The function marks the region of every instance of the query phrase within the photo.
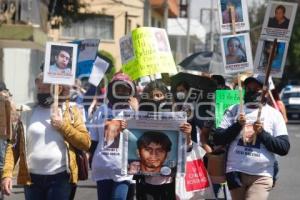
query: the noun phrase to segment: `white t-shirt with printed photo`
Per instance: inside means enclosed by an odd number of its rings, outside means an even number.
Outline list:
[[[275,154],[267,150],[265,146],[261,142],[257,137],[256,144],[252,144],[254,130],[253,129],[253,124],[257,119],[258,109],[253,109],[245,107],[244,106],[244,110],[246,118],[246,123],[245,127],[237,137],[231,143],[228,151],[226,173],[230,172],[237,171],[245,173],[252,175],[258,175],[272,177],[274,172],[274,163],[276,159]],[[286,125],[282,116],[280,112],[268,105],[264,105],[262,109],[261,116],[261,122],[263,123],[263,127],[265,131],[275,137],[283,135],[288,135]],[[220,127],[225,129],[232,125],[236,121],[239,114],[239,105],[231,106],[225,114]],[[245,131],[246,139],[248,142],[244,144],[242,136],[242,131]]]
[[[93,181],[97,181],[102,180],[111,179],[117,182],[120,182],[126,180],[132,180],[132,176],[121,175],[122,159],[123,146],[122,143],[123,138],[124,137],[120,136],[118,148],[106,148],[104,141],[105,140],[104,135],[104,131],[105,121],[108,119],[113,119],[121,116],[124,110],[116,110],[112,111],[107,105],[103,104],[97,110],[94,115],[93,121],[93,125],[90,129],[91,139],[99,142],[93,156],[92,165],[92,177]]]

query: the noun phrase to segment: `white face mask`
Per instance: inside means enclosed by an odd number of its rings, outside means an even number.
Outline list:
[[[177,92],[176,95],[177,99],[179,100],[183,100],[187,97],[186,96],[184,92]]]

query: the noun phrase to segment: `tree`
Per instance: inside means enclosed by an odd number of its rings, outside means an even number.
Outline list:
[[[61,23],[66,26],[70,25],[72,21],[76,21],[80,19],[80,9],[86,8],[87,6],[87,4],[83,3],[79,0],[50,0],[48,8],[49,12],[49,20],[50,20],[55,17],[59,17],[62,19]]]

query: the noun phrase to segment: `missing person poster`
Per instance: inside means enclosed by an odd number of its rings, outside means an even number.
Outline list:
[[[251,48],[250,42],[249,33],[244,33],[240,34],[230,35],[221,36],[221,45],[223,61],[225,68],[225,73],[228,74],[232,74],[240,72],[248,71],[252,71],[253,67]]]
[[[281,2],[275,1],[270,1],[267,7],[262,30],[262,35],[272,36],[272,37],[280,39],[289,39],[291,36],[293,26],[297,10],[298,4],[296,3]]]
[[[259,42],[257,47],[255,59],[254,63],[255,69],[254,67],[254,72],[260,74],[265,74],[268,63],[269,53],[270,55],[273,43],[273,39],[264,38],[262,37]],[[272,62],[271,69],[271,73],[272,77],[279,78],[281,78],[284,70],[285,62],[287,56],[288,46],[288,42],[284,40],[278,40],[277,43],[277,47],[275,51],[275,56]]]
[[[77,58],[77,44],[65,43],[61,43],[47,42],[46,46],[45,59],[44,74],[44,78],[43,82],[45,83],[56,84],[69,85],[73,85],[75,81],[76,66]]]
[[[127,74],[134,80],[144,76],[151,75],[159,73],[177,73],[176,67],[170,47],[168,37],[166,32],[164,29],[149,27],[141,27],[143,28],[138,28],[132,31],[130,36],[125,36],[120,39],[120,49],[122,64],[122,68],[123,72]]]
[[[220,23],[221,29],[221,33],[224,34],[233,32],[233,28],[232,21],[236,22],[235,23],[235,31],[238,32],[245,31],[249,31],[249,23],[248,14],[247,1],[245,0],[218,0],[218,8]],[[232,19],[230,8],[234,8],[234,18]]]
[[[124,151],[123,160],[122,173],[127,174],[157,176],[175,176],[176,172],[180,173],[184,173],[185,169],[185,164],[186,142],[184,135],[179,129],[179,126],[184,122],[186,122],[186,114],[183,112],[141,112],[129,113],[123,113],[128,123],[128,129],[123,130],[124,144],[124,148],[129,151]]]

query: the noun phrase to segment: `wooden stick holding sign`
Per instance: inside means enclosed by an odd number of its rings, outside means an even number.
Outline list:
[[[240,100],[240,104],[239,108],[240,114],[244,113],[243,108],[244,104],[243,99],[243,94],[241,82],[241,77],[240,73],[237,74],[238,84],[239,94]],[[234,6],[230,6],[230,15],[232,27],[232,34],[236,34],[235,15],[236,17],[235,8]],[[244,127],[242,131],[243,135],[243,142],[245,146],[246,144],[246,140]]]
[[[269,56],[268,61],[266,68],[265,77],[263,88],[259,105],[258,113],[257,118],[257,122],[260,122],[262,108],[263,106],[265,96],[269,89],[268,89],[270,73],[271,71],[273,59],[274,59],[276,50],[277,48],[277,39],[274,39],[274,41],[272,45],[271,52]],[[256,142],[256,134],[254,134],[254,137],[252,143],[254,146]]]
[[[56,84],[54,86],[54,102],[53,107],[53,111],[52,115],[54,113],[58,113],[58,107],[59,93],[59,86],[60,85]]]

